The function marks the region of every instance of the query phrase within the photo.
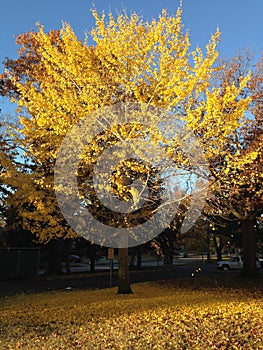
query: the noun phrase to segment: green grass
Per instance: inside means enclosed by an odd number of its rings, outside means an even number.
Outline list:
[[[110,289],[88,291],[52,292],[37,294],[23,294],[12,297],[5,297],[0,299],[0,349],[48,349],[52,350],[61,349],[69,350],[78,349],[140,349],[144,350],[155,349],[250,349],[263,349],[263,285],[261,281],[255,285],[248,283],[234,281],[226,282],[193,278],[154,283],[142,283],[133,285],[133,295],[118,295],[115,288]]]

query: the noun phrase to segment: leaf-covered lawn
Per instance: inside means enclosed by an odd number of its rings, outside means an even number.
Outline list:
[[[52,350],[61,349],[103,349],[138,349],[142,350],[157,349],[254,349],[263,349],[263,293],[261,287],[254,288],[250,287],[240,288],[236,285],[231,288],[218,284],[194,279],[190,281],[178,280],[167,282],[134,284],[132,288],[134,293],[130,295],[117,295],[115,288],[102,290],[61,292],[50,292],[38,294],[19,295],[0,299],[0,349],[48,349]]]

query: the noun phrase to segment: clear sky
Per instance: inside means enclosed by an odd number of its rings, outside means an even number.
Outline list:
[[[96,0],[92,1],[84,0],[0,0],[0,71],[3,69],[2,61],[7,57],[15,58],[17,47],[13,36],[36,28],[34,23],[39,22],[48,30],[61,28],[62,21],[69,22],[75,32],[80,39],[84,38],[84,32],[90,31],[94,23],[90,10],[93,4],[98,11],[110,11],[115,14],[123,9],[129,14],[133,12],[140,14],[147,20],[157,16],[163,8],[167,9],[169,14],[175,14],[176,10],[179,5],[179,0]],[[218,26],[222,34],[219,48],[222,56],[232,57],[240,49],[249,47],[255,55],[255,60],[260,57],[263,46],[263,0],[183,0],[183,23],[190,32],[190,38],[193,49],[198,44],[202,49]],[[2,110],[5,104],[1,98]]]

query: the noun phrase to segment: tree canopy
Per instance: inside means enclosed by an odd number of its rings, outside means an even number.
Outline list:
[[[188,32],[184,30],[181,20],[182,10],[179,8],[175,16],[170,16],[165,11],[156,19],[146,22],[136,14],[131,15],[121,14],[115,19],[113,15],[99,15],[94,9],[95,26],[91,33],[91,37],[95,45],[90,47],[88,36],[84,42],[78,39],[69,24],[63,24],[61,30],[46,33],[40,24],[37,31],[31,31],[17,37],[17,43],[20,47],[19,58],[15,60],[9,59],[5,61],[5,71],[1,76],[1,93],[17,104],[17,110],[22,128],[16,143],[30,155],[32,169],[25,174],[11,164],[1,176],[1,180],[17,189],[10,199],[13,203],[17,203],[24,227],[34,232],[40,241],[48,241],[53,237],[72,237],[76,234],[67,224],[58,207],[54,189],[54,169],[59,149],[68,132],[80,121],[89,118],[90,124],[101,121],[93,119],[96,110],[122,103],[129,103],[160,108],[176,118],[184,125],[185,135],[191,131],[198,140],[211,174],[205,174],[211,185],[211,192],[217,192],[220,185],[220,192],[228,201],[229,191],[223,191],[224,186],[232,186],[232,180],[241,188],[247,180],[247,174],[241,169],[250,167],[259,154],[252,144],[241,152],[239,148],[240,141],[237,137],[247,126],[251,119],[246,114],[252,98],[243,92],[248,88],[250,77],[249,73],[239,77],[238,81],[229,79],[227,84],[215,85],[217,71],[224,70],[224,66],[217,63],[218,54],[217,45],[221,34],[218,30],[212,35],[204,53],[199,47],[191,51]],[[81,158],[83,174],[95,164],[101,148],[105,149],[115,144],[114,135],[123,140],[150,139],[155,145],[159,144],[178,169],[184,169],[195,172],[198,166],[189,163],[189,159],[182,150],[181,135],[176,134],[170,126],[160,127],[162,122],[160,115],[152,114],[146,129],[137,123],[117,127],[111,119],[105,120],[108,124],[108,130],[94,138],[87,146]],[[112,179],[113,187],[122,200],[135,199],[136,195],[124,180],[124,172],[117,169]],[[135,170],[147,178],[154,168],[143,166],[138,162],[129,164],[128,178]],[[163,129],[166,133],[166,138],[163,137]],[[95,210],[100,211],[99,205]],[[233,141],[237,142],[235,147]]]

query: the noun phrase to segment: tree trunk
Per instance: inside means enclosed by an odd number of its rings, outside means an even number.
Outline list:
[[[216,236],[217,235],[213,234],[213,241],[217,256],[217,261],[222,261],[222,250],[221,237],[219,237],[219,245],[217,242]]]
[[[137,255],[136,254],[135,252],[131,257],[130,260],[129,266],[130,270],[135,269],[135,259]]]
[[[48,274],[51,274],[58,275],[62,273],[62,267],[64,248],[64,242],[61,238],[57,240],[53,240],[48,243],[48,247],[47,251],[48,255]]]
[[[67,274],[71,274],[71,267],[70,262],[68,256],[65,261],[66,264],[66,268]]]
[[[71,274],[71,267],[69,257],[71,250],[71,241],[69,240],[65,240],[63,241],[64,243],[64,259],[66,266],[66,270],[67,274]]]
[[[132,292],[130,284],[129,267],[128,251],[128,247],[126,248],[119,248],[118,251],[118,266],[119,264],[118,273],[118,294],[131,294]]]
[[[93,257],[91,258],[90,259],[90,272],[93,272],[91,273],[95,272],[95,258]]]
[[[210,248],[210,233],[208,230],[207,233],[206,241],[207,247],[207,255],[206,253],[207,257],[207,262],[210,263],[211,263],[211,259]]]
[[[258,272],[256,264],[256,246],[257,234],[255,226],[256,222],[255,218],[253,216],[252,218],[248,218],[243,220],[241,224],[243,241],[243,259],[244,264],[243,271],[243,276],[248,277],[254,277],[258,275]]]
[[[171,247],[166,247],[163,249],[164,259],[164,265],[168,265],[169,266],[173,265],[173,249],[169,248]]]
[[[137,254],[137,265],[136,266],[137,270],[141,270],[141,262],[142,264],[141,257],[141,251],[140,246]]]

